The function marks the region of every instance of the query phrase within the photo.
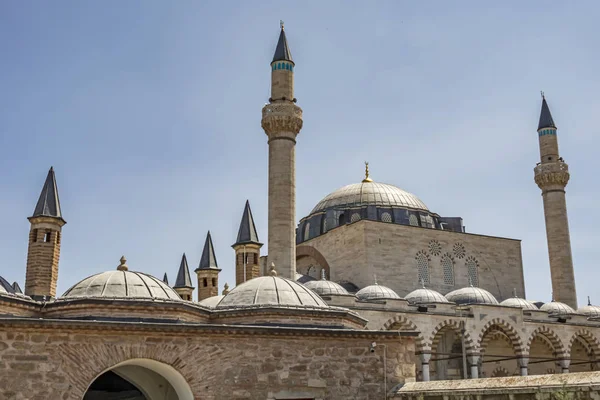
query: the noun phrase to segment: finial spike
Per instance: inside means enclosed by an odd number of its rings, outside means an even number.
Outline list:
[[[474,287],[473,285],[473,281],[471,276],[468,277],[469,285],[470,287]]]
[[[127,261],[124,255],[120,258],[120,264],[117,268],[117,270],[123,271],[127,271],[128,269],[128,265],[127,267],[126,261]]]
[[[591,303],[590,296],[587,296],[588,302],[588,306],[589,306],[593,305]]]
[[[272,261],[270,268],[269,274],[272,276],[277,276],[277,271],[275,269],[275,265]]]
[[[321,271],[321,278],[322,280],[326,280],[326,272],[324,268]]]
[[[284,30],[284,21],[282,20],[280,20],[280,26],[281,30]]]
[[[544,91],[540,91],[540,93],[543,100],[545,97]]]
[[[377,285],[378,285],[377,278],[376,274],[374,274],[374,284]]]
[[[517,292],[516,288],[513,288],[513,297],[515,297],[515,298],[519,296],[517,296]]]
[[[365,163],[365,177],[362,182],[364,183],[368,182],[372,182],[372,180],[369,176],[369,164],[366,160]]]
[[[425,286],[425,283],[423,278],[420,278],[420,279],[419,281],[421,286],[424,290]]]

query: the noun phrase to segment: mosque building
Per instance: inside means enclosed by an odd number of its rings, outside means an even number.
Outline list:
[[[545,216],[553,300],[545,303],[526,299],[520,240],[466,232],[462,218],[440,216],[415,195],[393,185],[374,181],[366,164],[365,175],[359,182],[341,187],[317,202],[310,214],[295,219],[295,149],[304,121],[294,93],[295,65],[282,24],[271,68],[271,96],[262,110],[262,127],[266,133],[269,151],[268,184],[268,254],[264,254],[249,202],[244,205],[238,233],[233,246],[235,265],[220,265],[208,231],[199,263],[191,266],[183,253],[173,284],[140,271],[123,257],[105,272],[84,278],[61,295],[57,293],[62,228],[69,229],[61,209],[56,174],[51,167],[30,220],[24,287],[0,278],[0,399],[183,399],[382,399],[395,388],[411,382],[557,374],[596,371],[600,361],[600,307],[590,304],[578,307],[564,191],[570,177],[567,164],[558,151],[558,132],[547,101],[543,97],[538,128],[540,159],[534,169],[534,180],[541,190]],[[235,268],[236,285],[219,293],[219,273],[226,268]]]

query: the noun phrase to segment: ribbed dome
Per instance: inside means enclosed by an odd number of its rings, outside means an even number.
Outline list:
[[[255,306],[274,305],[298,307],[309,307],[328,308],[328,305],[315,293],[303,285],[291,280],[276,276],[265,276],[252,279],[237,286],[228,293],[219,303],[215,308],[220,309]]]
[[[115,270],[101,273],[86,278],[73,286],[65,292],[61,298],[110,298],[133,299],[150,299],[181,300],[178,294],[171,288],[160,280],[149,275],[143,273],[124,270]]]
[[[498,302],[494,296],[489,292],[483,289],[475,287],[466,287],[453,291],[449,293],[445,296],[449,301],[458,304],[498,304]]]
[[[512,297],[505,300],[500,303],[500,305],[513,307],[517,307],[521,308],[525,310],[538,310],[538,307],[536,305],[529,301],[521,298],[516,297]]]
[[[399,295],[391,289],[387,287],[378,284],[374,284],[366,287],[360,290],[356,293],[356,297],[360,300],[372,300],[395,299],[402,299]]]
[[[418,197],[395,186],[383,183],[369,182],[362,182],[345,186],[329,194],[318,203],[310,213],[313,214],[331,208],[344,208],[374,205],[381,207],[396,207],[417,209],[429,211],[427,207]]]
[[[552,301],[551,302],[544,304],[540,309],[540,310],[545,311],[552,314],[561,314],[563,315],[576,314],[575,310],[566,304],[560,302]]]
[[[585,305],[587,306],[580,307],[577,311],[578,314],[582,314],[587,316],[588,317],[596,318],[600,317],[600,306],[589,305]]]
[[[427,288],[420,288],[413,291],[404,297],[405,299],[411,303],[418,304],[443,303],[450,303],[441,293]]]
[[[212,296],[198,302],[198,304],[207,307],[211,308],[215,308],[218,304],[225,296],[223,295],[219,295],[215,296]]]
[[[334,282],[322,279],[320,280],[316,280],[305,282],[304,286],[321,296],[340,295],[349,295],[348,291],[340,285]]]

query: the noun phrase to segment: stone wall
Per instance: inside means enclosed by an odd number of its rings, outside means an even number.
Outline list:
[[[40,321],[23,322],[2,320],[0,324],[0,399],[12,400],[81,399],[88,387],[98,375],[118,364],[131,359],[151,359],[172,366],[186,379],[196,399],[268,399],[308,396],[318,399],[365,399],[384,398],[384,349],[386,356],[388,390],[398,383],[414,381],[414,342],[412,337],[400,337],[389,332],[335,332],[335,330],[267,328],[193,326],[180,324],[162,325],[62,321],[58,322]],[[370,342],[378,342],[375,353],[369,350]]]
[[[323,256],[329,266],[332,280],[336,281],[347,280],[361,287],[373,284],[374,280],[391,288],[402,296],[419,287],[419,280],[416,256],[421,252],[427,259],[430,281],[426,286],[444,294],[469,285],[469,262],[477,271],[477,281],[473,284],[491,292],[499,301],[511,297],[514,288],[520,297],[525,297],[520,241],[516,240],[385,223],[361,220],[355,223],[343,226],[303,243],[302,246],[312,246]],[[445,255],[451,260],[454,273],[454,284],[445,284],[442,259]],[[310,263],[305,260],[299,260],[298,266],[302,267]],[[307,273],[299,268],[300,273]]]

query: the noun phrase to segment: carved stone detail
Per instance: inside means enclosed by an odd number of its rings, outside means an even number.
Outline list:
[[[549,186],[566,186],[570,178],[567,163],[549,163],[547,164],[540,164],[534,168],[535,176],[534,178],[537,185],[543,190]]]
[[[270,136],[275,133],[290,132],[298,134],[301,129],[303,124],[302,115],[302,109],[293,103],[272,103],[264,106],[262,110],[262,119],[261,124],[266,134]]]

